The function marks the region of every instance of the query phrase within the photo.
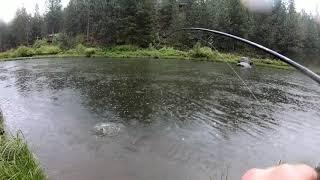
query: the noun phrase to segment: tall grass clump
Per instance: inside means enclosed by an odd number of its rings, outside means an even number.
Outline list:
[[[160,49],[159,50],[160,54],[164,55],[162,56],[171,57],[187,57],[188,55],[187,53],[183,51],[177,50],[171,47],[164,47]]]
[[[75,47],[74,51],[75,50],[77,54],[84,54],[85,50],[86,50],[86,46],[83,45],[83,44],[79,44]]]
[[[97,50],[94,48],[86,48],[84,51],[86,57],[91,57],[95,54]]]
[[[65,54],[72,56],[81,56],[92,57],[92,56],[101,52],[101,49],[92,47],[87,47],[82,44],[78,44],[75,48],[70,49],[66,51],[64,51],[64,55]]]
[[[0,148],[0,179],[10,179],[33,180],[42,180],[47,179],[43,171],[39,164],[35,159],[32,153],[29,149],[25,141],[18,135],[15,137],[1,137]]]
[[[200,43],[198,43],[193,47],[194,48],[190,50],[189,53],[192,58],[199,58],[212,59],[217,57],[217,52],[211,51],[213,50],[209,47],[202,47]]]
[[[60,53],[61,52],[62,52],[61,48],[59,46],[51,45],[45,45],[41,46],[35,50],[35,54],[38,55],[55,55]]]
[[[30,151],[28,146],[21,136],[21,133],[16,136],[9,136],[4,133],[4,129],[2,113],[0,111],[0,180],[10,180],[8,179],[17,180],[43,180],[47,179],[45,174],[43,170],[38,163],[34,157],[33,153]]]
[[[40,47],[49,45],[46,39],[39,39],[41,40],[36,40],[33,45],[33,48],[37,49],[35,48],[40,48]]]

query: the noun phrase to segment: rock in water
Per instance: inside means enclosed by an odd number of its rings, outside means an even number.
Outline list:
[[[241,62],[236,65],[246,68],[251,68],[251,65],[245,62]]]
[[[100,136],[110,136],[110,137],[118,135],[123,127],[125,127],[122,124],[114,123],[109,122],[111,123],[100,123],[96,125],[95,124],[94,131],[95,135]]]

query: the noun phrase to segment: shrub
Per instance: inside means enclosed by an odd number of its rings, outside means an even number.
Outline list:
[[[25,46],[21,46],[19,47],[14,51],[12,56],[15,57],[30,57],[34,55],[35,53],[33,49]]]
[[[47,46],[41,46],[40,48],[36,49],[36,54],[39,55],[54,55],[60,53],[62,50],[57,46],[49,45],[45,45]]]
[[[59,33],[54,39],[53,43],[55,44],[53,45],[57,45],[65,50],[73,48],[77,48],[75,47],[80,44],[84,44],[86,43],[84,35],[71,36],[65,33]]]
[[[40,48],[42,46],[47,46],[48,44],[46,39],[42,39],[40,40],[36,40],[34,44],[33,43],[33,48]]]
[[[53,39],[53,44],[60,47],[64,49],[69,49],[75,47],[76,43],[75,42],[75,38],[72,37],[65,33],[60,33],[56,35],[55,36]]]
[[[12,51],[6,51],[8,52],[4,52],[0,53],[0,59],[4,59],[12,57]]]
[[[139,47],[132,45],[119,45],[121,46],[116,46],[111,49],[114,51],[135,51],[139,50]]]
[[[164,56],[169,56],[170,58],[170,56],[174,57],[175,56],[179,57],[183,56],[182,57],[186,56],[186,53],[182,51],[177,50],[171,47],[164,47],[160,49],[159,48],[159,52]]]
[[[96,52],[96,49],[94,48],[86,48],[85,51],[85,56],[88,57],[92,57],[92,54],[93,56]]]
[[[99,52],[97,48],[88,48],[82,44],[78,44],[74,49],[70,49],[66,51],[63,52],[70,55],[85,55],[87,57],[93,57],[91,56]]]
[[[78,44],[75,49],[78,54],[82,54],[86,52],[85,51],[87,48],[82,44]]]
[[[201,47],[201,44],[199,43],[197,43],[191,51],[190,49],[190,53],[189,51],[191,57],[196,58],[208,58],[206,59],[212,58],[216,56],[216,53],[209,47]]]
[[[52,35],[52,43],[55,45],[61,45],[61,42],[64,41],[68,41],[69,39],[68,40],[69,36],[67,34],[63,33],[58,33],[54,34],[50,34]]]

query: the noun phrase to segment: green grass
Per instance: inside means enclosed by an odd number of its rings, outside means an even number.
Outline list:
[[[4,134],[3,119],[4,118],[0,117],[0,132],[2,132],[0,136],[0,180],[11,180],[9,179],[16,180],[42,180],[47,179],[45,174],[43,170],[37,161],[34,157],[33,153],[30,151],[28,146],[20,134],[16,136],[11,136]]]
[[[191,50],[185,51],[178,50],[171,47],[164,47],[157,49],[152,47],[143,49],[136,46],[130,45],[125,45],[106,48],[88,47],[84,46],[83,44],[79,44],[73,48],[69,49],[63,49],[56,45],[50,45],[43,41],[37,41],[32,47],[28,47],[22,46],[15,49],[0,53],[0,60],[10,60],[23,59],[29,57],[98,57],[123,58],[145,58],[168,59],[198,60],[212,61],[216,62],[220,62],[237,63],[241,56],[236,54],[224,53],[219,52],[208,47],[203,47],[199,44],[196,44]],[[260,66],[265,66],[286,69],[291,68],[286,64],[280,61],[272,59],[264,59],[252,58],[254,64]]]

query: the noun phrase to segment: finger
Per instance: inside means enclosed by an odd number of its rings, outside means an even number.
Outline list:
[[[264,180],[264,178],[268,172],[270,172],[271,169],[265,169],[267,170],[259,169],[253,168],[255,169],[252,169],[248,171],[243,175],[242,180],[254,180],[258,179],[260,180]]]
[[[284,180],[288,179],[293,180],[317,180],[317,172],[312,168],[306,165],[292,165],[284,164],[279,166],[266,169],[252,169],[245,173],[243,177],[242,176],[242,180],[271,180],[269,179],[277,180],[279,179]]]
[[[303,165],[297,165],[293,168],[295,168],[295,171],[300,173],[301,177],[304,177],[309,180],[317,180],[317,177],[318,175],[314,168],[309,167],[311,166]]]

